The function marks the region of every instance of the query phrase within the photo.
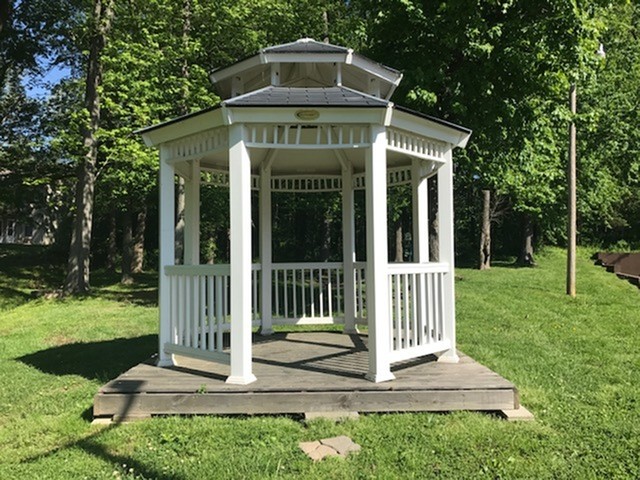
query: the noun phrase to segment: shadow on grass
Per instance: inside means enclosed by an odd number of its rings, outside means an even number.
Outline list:
[[[67,450],[81,450],[87,454],[110,464],[114,470],[113,477],[122,478],[116,472],[126,475],[130,475],[138,478],[166,480],[175,479],[179,480],[184,477],[171,473],[171,474],[160,471],[152,466],[136,460],[133,456],[118,454],[111,451],[104,444],[101,438],[120,425],[119,423],[113,423],[106,428],[93,433],[81,439],[69,442],[42,453],[27,458],[22,461],[23,464],[34,463],[39,461],[56,455]],[[134,397],[130,396],[129,403],[125,405],[121,412],[121,418],[126,418],[133,406]]]
[[[100,342],[74,343],[53,347],[20,357],[16,359],[45,373],[56,375],[79,375],[87,379],[107,382],[138,363],[144,361],[157,351],[157,335],[146,335],[133,338],[119,338]]]

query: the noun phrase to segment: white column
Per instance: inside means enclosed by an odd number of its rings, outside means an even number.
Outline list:
[[[243,125],[234,124],[229,127],[229,136],[230,234],[230,244],[231,332],[231,373],[226,383],[247,384],[257,380],[252,371],[252,295],[251,284],[252,280],[251,261],[251,192],[250,188],[251,172],[250,157],[243,138]]]
[[[454,282],[454,221],[453,198],[453,169],[452,150],[450,145],[448,150],[445,154],[445,163],[438,171],[438,227],[439,261],[449,265],[448,271],[443,278],[443,294],[444,338],[451,342],[451,348],[440,355],[438,361],[449,363],[457,363],[459,359],[456,350],[455,311]]]
[[[184,237],[184,259],[183,263],[186,265],[198,265],[200,262],[200,160],[194,160],[187,163],[188,167],[190,178],[185,181],[185,214]]]
[[[170,302],[171,294],[169,279],[164,272],[165,267],[175,263],[175,173],[173,165],[166,163],[169,153],[167,147],[161,146],[160,151],[159,186],[159,246],[160,250],[159,259],[159,295],[158,299],[159,309],[159,348],[157,365],[161,367],[174,365],[173,355],[165,353],[163,346],[171,340],[171,332],[170,312],[171,306]]]
[[[344,317],[345,322],[343,332],[347,334],[353,334],[358,333],[355,316],[355,289],[354,280],[355,244],[355,223],[353,177],[353,169],[350,164],[344,163],[342,170],[342,229],[343,251]]]
[[[261,281],[261,322],[260,335],[269,335],[273,333],[272,326],[272,205],[271,182],[271,166],[267,164],[263,164],[260,177],[259,208],[260,222],[259,220],[260,236]]]
[[[395,378],[390,369],[389,351],[391,345],[388,303],[388,266],[387,235],[387,198],[386,137],[385,128],[380,125],[371,125],[372,146],[366,152],[365,161],[366,223],[367,253],[366,276],[369,360],[369,368],[366,379],[376,382],[391,380]]]
[[[417,159],[412,159],[412,168],[411,172],[412,188],[412,224],[413,230],[412,235],[414,254],[413,259],[414,263],[425,263],[429,261],[429,246],[428,215],[428,184],[427,180],[422,178],[423,170],[421,161]]]

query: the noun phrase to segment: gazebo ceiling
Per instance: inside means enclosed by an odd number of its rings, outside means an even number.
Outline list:
[[[341,175],[341,165],[337,154],[330,150],[273,150],[265,148],[251,148],[251,159],[252,171],[258,173],[259,167],[268,156],[272,156],[272,175],[302,175],[306,174],[313,175],[319,174],[326,175]],[[224,171],[228,170],[228,151],[219,151],[206,154],[200,158],[201,167]],[[342,151],[356,173],[364,172],[365,149],[351,149]],[[390,150],[387,154],[387,164],[389,168],[411,165],[411,156]]]

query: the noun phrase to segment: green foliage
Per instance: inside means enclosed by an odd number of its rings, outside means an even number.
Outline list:
[[[115,20],[103,55],[102,104],[95,221],[98,251],[105,251],[108,213],[113,210],[136,210],[140,205],[156,206],[157,152],[144,146],[133,130],[217,104],[219,98],[209,85],[208,72],[246,57],[263,47],[307,36],[347,45],[383,63],[403,70],[404,79],[392,100],[474,129],[468,149],[455,152],[456,232],[460,253],[476,252],[481,189],[491,189],[495,198],[505,199],[505,214],[492,239],[501,253],[514,253],[523,214],[533,218],[540,243],[563,244],[565,235],[566,198],[565,181],[569,83],[578,83],[580,111],[578,115],[580,240],[605,245],[622,239],[635,246],[640,240],[640,159],[638,145],[639,12],[635,2],[490,0],[454,0],[445,2],[408,0],[299,1],[273,0],[133,0],[115,3]],[[15,172],[10,181],[3,176],[0,203],[5,212],[22,204],[38,185],[55,184],[67,199],[68,181],[84,151],[79,134],[88,117],[83,101],[91,1],[67,0],[54,3],[35,0],[14,3],[14,15],[0,34],[2,93],[1,97],[0,168]],[[329,258],[327,247],[314,240],[329,224],[331,249],[339,253],[340,212],[337,201],[317,197],[292,204],[281,229],[284,235],[277,247],[285,258]],[[202,208],[203,247],[206,258],[228,256],[228,237],[226,193],[206,193],[211,208]],[[70,68],[70,77],[55,85],[49,98],[41,102],[26,98],[22,84],[26,75],[53,64]],[[392,192],[389,204],[389,221],[409,232],[406,197]],[[605,62],[593,55],[602,41],[608,54]],[[294,210],[309,207],[307,216]],[[361,235],[357,247],[365,251]],[[153,221],[149,237],[155,238]]]

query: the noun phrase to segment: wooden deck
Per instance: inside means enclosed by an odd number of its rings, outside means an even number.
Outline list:
[[[438,363],[433,356],[393,365],[396,380],[377,384],[364,380],[368,360],[365,335],[346,335],[335,332],[298,332],[276,334],[266,337],[255,336],[253,352],[256,382],[245,386],[225,384],[229,366],[179,357],[179,366],[158,369],[151,361],[137,365],[102,387],[94,400],[94,417],[130,418],[169,414],[269,414],[325,412],[377,412],[470,410],[499,411],[519,408],[517,389],[512,383],[462,353],[459,364]]]

